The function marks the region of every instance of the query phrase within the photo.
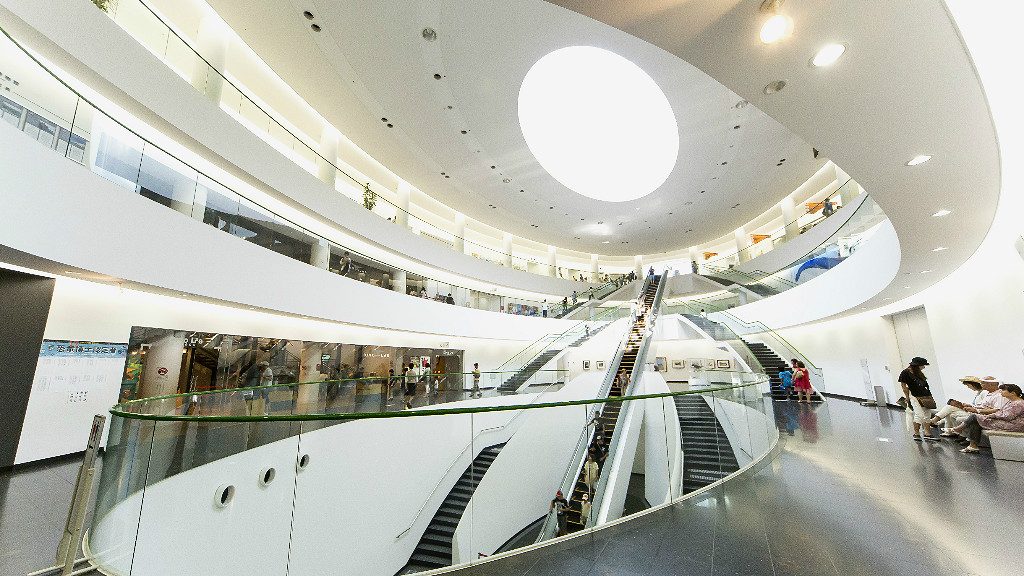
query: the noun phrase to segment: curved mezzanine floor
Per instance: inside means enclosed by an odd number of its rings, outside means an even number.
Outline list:
[[[1020,519],[1024,513],[1024,464],[993,460],[990,455],[963,455],[952,441],[918,443],[911,440],[904,414],[890,409],[866,408],[843,399],[812,407],[776,402],[776,420],[782,433],[780,454],[756,473],[742,475],[700,495],[642,517],[557,544],[456,571],[467,576],[614,575],[767,575],[771,576],[946,575],[1006,576],[1018,573]]]

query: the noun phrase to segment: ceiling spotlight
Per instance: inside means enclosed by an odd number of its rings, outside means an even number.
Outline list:
[[[951,214],[951,211],[946,209],[942,209],[931,215],[934,217],[943,217],[948,215]]]
[[[811,65],[815,67],[825,67],[830,66],[836,62],[845,52],[847,48],[844,44],[833,44],[824,45],[811,60]]]
[[[933,252],[937,252],[946,250],[949,248],[947,247],[940,246],[933,249]]]
[[[607,240],[604,241],[602,241],[602,244],[608,244],[611,242]]]
[[[775,14],[763,23],[759,35],[761,41],[766,44],[771,44],[779,41],[791,35],[793,30],[793,22],[791,18],[781,14]]]
[[[309,27],[315,32],[319,32],[321,31],[321,27],[318,24],[314,23]]]
[[[907,166],[915,166],[926,162],[931,159],[931,155],[918,155],[906,163]]]
[[[932,272],[932,270],[923,270],[919,273],[924,274]]]
[[[433,41],[437,39],[437,33],[433,28],[427,27],[422,30],[421,34],[423,38],[427,41]]]
[[[304,17],[308,20],[313,20],[314,16],[309,10],[303,12]]]

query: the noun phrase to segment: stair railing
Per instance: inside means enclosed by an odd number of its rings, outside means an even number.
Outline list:
[[[567,348],[578,339],[596,332],[600,324],[610,323],[616,319],[628,309],[627,303],[615,307],[606,309],[593,319],[585,320],[577,323],[562,333],[557,335],[549,334],[536,341],[497,368],[496,371],[510,373],[509,381],[520,371],[547,351],[561,345],[560,350]]]
[[[633,403],[626,403],[621,409],[609,445],[609,451],[592,500],[592,506],[598,509],[597,516],[598,520],[607,516],[610,503],[606,498],[608,484],[612,475],[611,470],[620,451],[620,446],[624,432],[624,428],[621,424],[628,419],[632,411]],[[635,395],[636,389],[640,384],[644,370],[646,357],[654,334],[654,327],[658,316],[670,270],[666,270],[658,279],[658,283],[648,316],[647,327],[639,345],[632,372],[630,375],[627,388],[622,393],[627,396]],[[646,290],[641,293],[641,299],[645,295]]]

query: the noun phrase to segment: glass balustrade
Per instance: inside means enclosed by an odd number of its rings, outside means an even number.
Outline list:
[[[694,380],[687,389],[598,399],[599,382],[581,380],[555,385],[531,397],[519,395],[404,406],[400,383],[344,380],[331,398],[331,383],[306,383],[266,389],[272,396],[266,414],[252,414],[250,405],[262,390],[227,390],[133,401],[113,408],[96,503],[86,540],[87,556],[107,574],[134,576],[209,573],[225,574],[308,575],[330,572],[388,576],[473,563],[538,542],[594,530],[611,521],[671,503],[725,479],[768,455],[779,438],[763,375],[714,371]],[[604,424],[593,416],[616,409],[642,434],[625,435],[614,456],[593,445]],[[427,393],[421,382],[417,397]]]
[[[543,256],[526,256],[502,250],[486,243],[484,233],[478,238],[453,232],[453,224],[414,204],[400,202],[398,193],[376,183],[338,159],[324,154],[320,141],[326,122],[317,115],[315,122],[308,117],[301,127],[290,121],[265,99],[278,100],[276,95],[251,89],[229,73],[211,63],[196,47],[202,32],[198,20],[188,29],[170,25],[153,6],[140,0],[117,0],[108,3],[104,11],[112,20],[197,90],[216,102],[219,107],[243,126],[309,173],[331,182],[340,193],[387,221],[404,226],[427,238],[475,257],[523,271],[546,270],[547,264]],[[558,274],[563,278],[592,278],[589,266],[582,264],[574,269],[562,263]],[[493,239],[493,244],[501,244],[501,239]]]
[[[62,73],[57,73],[24,49],[1,28],[0,49],[4,71],[13,80],[0,97],[0,119],[20,130],[38,143],[75,162],[122,188],[238,238],[296,260],[375,286],[441,302],[480,309],[541,317],[545,303],[554,311],[556,303],[497,294],[473,289],[402,269],[358,252],[293,222],[198,169],[129,127],[141,125],[137,120],[109,115],[73,88]],[[612,282],[593,288],[603,294],[611,288]]]

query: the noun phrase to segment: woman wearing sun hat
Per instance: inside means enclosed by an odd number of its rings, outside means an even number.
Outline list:
[[[951,431],[955,426],[966,420],[969,414],[964,410],[964,406],[980,406],[987,394],[982,385],[982,379],[976,376],[966,376],[959,379],[963,385],[971,390],[973,396],[969,404],[951,398],[945,406],[941,407],[931,419],[930,425],[938,425],[945,420],[945,428],[940,435],[946,437],[956,436]]]

